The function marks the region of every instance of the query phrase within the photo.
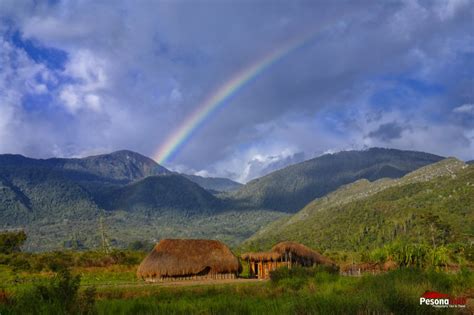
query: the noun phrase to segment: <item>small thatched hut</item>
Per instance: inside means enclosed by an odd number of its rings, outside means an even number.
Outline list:
[[[147,281],[183,280],[186,279],[218,279],[235,278],[241,270],[241,266],[239,261],[224,243],[214,240],[184,239],[166,239],[160,241],[138,267],[137,276]]]
[[[242,260],[248,261],[250,274],[260,279],[265,279],[269,277],[270,272],[280,267],[302,266],[307,267],[317,265],[326,265],[336,268],[336,266],[330,259],[311,249],[301,244],[293,242],[281,242],[276,245],[268,252],[256,252],[246,253],[241,256]]]

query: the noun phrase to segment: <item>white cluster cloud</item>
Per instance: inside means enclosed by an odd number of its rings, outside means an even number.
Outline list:
[[[54,75],[46,67],[31,60],[24,51],[18,49],[12,44],[0,36],[0,152],[16,152],[24,150],[29,144],[27,140],[37,141],[40,139],[30,139],[35,136],[29,134],[30,129],[33,127],[25,117],[25,111],[22,105],[22,99],[29,94],[37,95],[46,93],[46,82],[51,82],[55,80]]]
[[[54,17],[48,16],[35,16],[30,19],[26,20],[23,28],[22,29],[24,36],[31,38],[37,38],[45,41],[49,43],[59,42],[63,40],[67,40],[73,37],[78,37],[87,36],[90,31],[90,25],[84,24],[81,25],[69,23],[69,21],[60,20]]]
[[[100,93],[107,88],[107,79],[105,67],[105,62],[88,51],[78,51],[72,55],[64,73],[74,79],[75,83],[65,85],[60,92],[59,97],[71,113],[76,113],[79,109],[86,108],[100,113],[102,107]]]
[[[457,113],[466,114],[474,115],[474,104],[464,104],[460,106],[453,109],[453,112]]]

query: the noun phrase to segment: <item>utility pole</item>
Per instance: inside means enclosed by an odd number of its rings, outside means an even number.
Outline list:
[[[100,216],[99,222],[99,226],[101,235],[102,243],[102,248],[105,254],[106,252],[106,254],[110,253],[110,244],[107,237],[103,221],[103,216]]]

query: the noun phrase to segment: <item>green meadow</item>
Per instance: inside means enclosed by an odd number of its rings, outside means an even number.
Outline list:
[[[123,260],[109,261],[110,255],[102,257],[97,253],[63,253],[27,255],[29,264],[37,260],[48,261],[44,256],[55,257],[57,264],[60,257],[69,261],[69,265],[46,264],[43,269],[27,271],[18,266],[1,264],[0,314],[275,314],[444,314],[471,313],[473,308],[439,309],[419,305],[419,298],[426,291],[437,291],[457,297],[472,297],[474,290],[474,273],[465,267],[454,273],[434,269],[404,268],[374,275],[368,274],[358,277],[343,276],[322,268],[306,268],[280,269],[272,273],[270,281],[235,282],[226,284],[198,285],[191,282],[185,286],[148,284],[135,277],[136,264],[131,262],[144,254],[136,252],[124,252],[115,255]],[[94,263],[104,263],[104,266],[86,266],[85,262],[91,264],[92,260],[85,260],[84,255],[97,258]]]
[[[368,252],[339,252],[331,256],[343,267],[347,256],[352,257],[357,266],[373,266],[358,276],[347,276],[332,268],[324,267],[281,269],[272,272],[268,281],[249,279],[247,264],[242,262],[243,270],[238,280],[183,281],[158,283],[147,283],[136,276],[137,267],[150,250],[145,245],[133,250],[91,251],[79,251],[75,250],[36,253],[21,252],[19,247],[25,238],[24,232],[11,232],[0,235],[0,314],[229,314],[458,314],[470,314],[474,312],[474,277],[471,252],[457,247],[441,246],[432,248],[426,244],[415,244],[399,241]],[[425,305],[419,305],[419,299],[427,291],[434,291],[466,299],[467,307],[438,309]],[[386,263],[395,264],[396,270],[384,272]]]

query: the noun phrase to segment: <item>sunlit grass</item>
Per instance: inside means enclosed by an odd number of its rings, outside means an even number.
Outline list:
[[[198,285],[171,287],[145,283],[135,278],[133,268],[121,266],[110,268],[76,268],[72,274],[81,275],[81,286],[78,292],[83,292],[87,287],[96,286],[96,311],[100,314],[430,314],[436,310],[419,305],[419,297],[427,290],[445,293],[455,296],[466,296],[474,286],[474,275],[472,271],[464,270],[455,274],[450,274],[445,272],[416,269],[402,269],[382,274],[357,277],[344,276],[319,269],[294,268],[290,271],[282,269],[273,274],[273,280],[266,282],[259,281],[242,283],[236,282],[228,284]],[[30,283],[18,284],[15,290],[10,291],[13,304],[17,296],[28,295],[34,285],[48,280],[48,276],[37,274]],[[8,305],[0,305],[0,314],[12,314]],[[448,313],[454,310],[444,309],[437,313]],[[17,305],[15,309],[21,309],[21,305]],[[45,310],[54,309],[43,306]],[[35,301],[40,304],[45,301]]]

